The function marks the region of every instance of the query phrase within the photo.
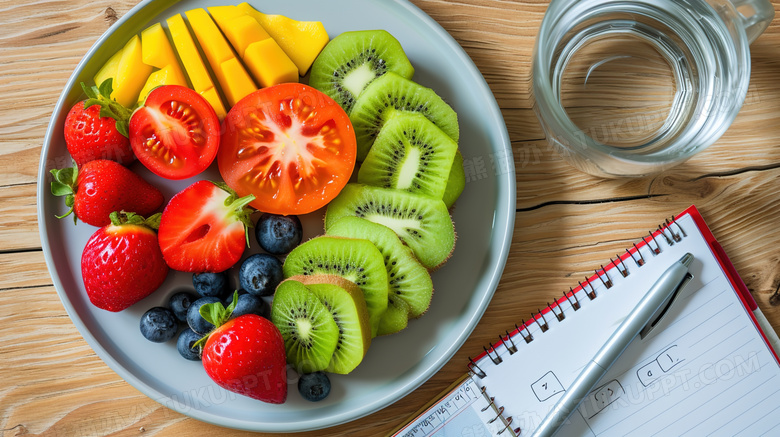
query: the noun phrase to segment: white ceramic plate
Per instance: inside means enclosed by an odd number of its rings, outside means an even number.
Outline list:
[[[149,397],[170,408],[206,422],[245,430],[290,432],[317,429],[347,422],[380,410],[411,392],[435,373],[453,356],[475,327],[495,291],[509,251],[515,214],[515,175],[507,131],[493,95],[476,67],[457,43],[437,23],[413,5],[403,0],[290,0],[283,2],[254,0],[253,5],[265,12],[283,14],[297,19],[322,21],[332,37],[349,30],[385,29],[398,38],[416,70],[414,80],[435,90],[459,113],[461,136],[460,147],[465,158],[467,184],[453,214],[458,234],[457,247],[451,260],[433,275],[435,291],[431,309],[399,334],[375,339],[363,363],[349,376],[332,375],[332,394],[321,403],[310,403],[300,398],[292,379],[287,403],[275,406],[224,391],[208,379],[199,362],[189,362],[179,357],[173,340],[165,344],[149,343],[138,333],[139,316],[152,306],[163,305],[174,290],[191,285],[191,275],[172,272],[160,290],[122,313],[111,313],[92,307],[84,293],[79,264],[82,249],[95,227],[53,217],[65,211],[63,201],[49,194],[49,169],[67,166],[70,161],[63,139],[63,123],[69,107],[82,98],[79,82],[91,83],[92,77],[109,56],[124,45],[128,38],[149,25],[192,8],[232,3],[220,0],[142,1],[96,42],[71,76],[56,106],[45,138],[39,171],[38,216],[45,258],[54,284],[71,319],[96,353],[119,375]],[[167,199],[195,180],[173,182],[157,178],[136,162],[131,168],[162,189]],[[317,213],[303,221],[307,237],[322,232]],[[199,178],[219,178],[214,166]],[[246,255],[259,251],[255,244]]]

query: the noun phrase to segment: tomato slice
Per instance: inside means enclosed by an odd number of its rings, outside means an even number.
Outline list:
[[[219,120],[213,108],[200,94],[186,87],[175,85],[165,85],[154,89],[148,96],[143,106],[136,110],[130,119],[129,130],[131,146],[138,160],[152,172],[167,179],[185,179],[196,175],[208,168],[215,158],[219,145]]]
[[[348,116],[338,104],[325,94],[307,85],[296,83],[285,83],[256,91],[238,102],[229,112],[225,119],[218,157],[219,170],[225,182],[242,197],[251,194],[257,198],[250,205],[262,211],[277,214],[305,214],[323,207],[339,193],[349,180],[356,162],[356,143],[354,130]]]

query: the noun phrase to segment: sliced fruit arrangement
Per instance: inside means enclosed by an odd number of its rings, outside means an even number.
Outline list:
[[[252,196],[240,197],[223,183],[215,183],[208,181],[199,181],[172,197],[162,214],[159,229],[159,243],[166,263],[175,270],[187,272],[221,272],[233,266],[240,258],[248,244],[247,228],[252,226],[249,216],[253,211],[245,206],[255,198]]]
[[[251,204],[262,211],[277,214],[305,214],[325,206],[347,183],[354,169],[356,154],[354,131],[347,115],[332,99],[312,87],[296,83],[287,83],[259,90],[248,96],[230,110],[225,120],[218,156],[219,171],[227,185],[243,196],[253,194],[256,200]]]
[[[404,243],[410,247],[419,261],[427,268],[436,268],[447,260],[454,249],[455,239],[454,227],[446,206],[442,200],[398,190],[386,189],[350,183],[346,186],[339,196],[328,205],[325,221],[326,233],[341,218],[351,216],[360,217],[375,223],[382,224],[393,230]]]
[[[415,70],[406,56],[400,43],[391,34],[382,30],[344,32],[328,43],[317,58],[312,67],[310,85],[324,92],[336,101],[349,113],[358,98],[369,83],[388,72],[393,72],[404,78],[411,79]]]
[[[170,39],[162,24],[154,24],[132,39],[104,65],[95,77],[99,87],[85,88],[88,100],[73,107],[73,121],[66,125],[67,146],[79,167],[52,171],[52,192],[66,197],[66,205],[85,223],[102,226],[88,242],[82,257],[82,274],[89,299],[100,308],[118,312],[157,290],[170,269],[192,273],[193,290],[178,290],[168,297],[167,305],[150,308],[139,320],[141,335],[153,342],[176,342],[179,353],[187,360],[202,361],[206,373],[222,388],[267,402],[283,403],[287,396],[286,362],[301,374],[298,390],[305,399],[318,402],[329,394],[331,382],[325,373],[349,374],[362,362],[375,336],[397,333],[430,308],[434,287],[429,271],[444,264],[454,250],[455,234],[449,211],[465,187],[464,160],[458,148],[459,129],[456,112],[432,90],[412,81],[414,70],[398,40],[384,30],[346,32],[330,41],[321,22],[306,22],[260,12],[244,4],[191,10],[174,16],[166,20]],[[136,158],[152,172],[166,179],[189,179],[201,173],[217,159],[222,182],[196,181],[171,198],[161,214],[142,219],[163,207],[161,192],[124,166]],[[303,228],[297,216],[325,208],[325,234],[303,242]],[[254,236],[263,252],[243,255],[249,242],[250,214],[261,210]],[[117,161],[95,160],[94,155],[116,151]],[[311,69],[310,86],[295,82]],[[86,138],[93,125],[99,136]]]
[[[50,170],[52,175],[51,192],[56,196],[65,196],[65,204],[71,209],[59,218],[63,218],[73,213],[74,224],[78,219],[92,226],[102,227],[111,223],[110,214],[115,211],[134,211],[143,216],[151,215],[161,207],[164,201],[162,193],[142,178],[117,162],[106,160],[94,160],[86,163],[81,168],[77,167]]]
[[[81,261],[82,277],[86,292],[93,305],[104,310],[115,312],[124,310],[157,290],[165,279],[169,271],[159,247],[156,231],[160,218],[159,213],[146,219],[133,213],[121,213],[113,212],[110,216],[111,223],[97,230],[89,239],[82,254]]]
[[[314,275],[323,274],[336,275],[355,283],[362,291],[368,310],[372,336],[375,336],[382,316],[387,307],[388,283],[387,272],[384,266],[382,254],[371,241],[364,240],[325,236],[320,236],[303,243],[288,254],[283,266],[284,276],[287,278],[298,275]]]

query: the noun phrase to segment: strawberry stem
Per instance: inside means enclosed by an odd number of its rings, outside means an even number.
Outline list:
[[[119,226],[127,224],[147,227],[153,230],[158,231],[162,213],[157,213],[147,218],[132,212],[119,211],[115,211],[109,214],[112,225]]]
[[[211,303],[202,305],[199,310],[199,313],[203,319],[215,326],[214,330],[197,341],[192,347],[201,347],[215,330],[225,323],[230,319],[238,301],[238,290],[234,291],[232,302],[226,309],[221,302]]]
[[[112,85],[113,78],[109,78],[97,86],[87,87],[82,81],[81,86],[88,98],[84,102],[85,109],[96,104],[100,106],[100,116],[113,118],[116,122],[116,128],[118,132],[126,137],[129,137],[129,120],[132,115],[132,111],[120,104],[115,100],[110,97],[113,90]]]
[[[61,169],[53,169],[49,171],[53,177],[51,184],[51,191],[54,196],[65,196],[65,203],[69,210],[64,214],[60,216],[54,216],[60,219],[66,217],[74,211],[76,184],[78,173],[78,167],[74,163],[73,167]],[[76,214],[73,214],[74,224],[78,223]]]

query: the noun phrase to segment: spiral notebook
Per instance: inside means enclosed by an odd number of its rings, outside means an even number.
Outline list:
[[[413,420],[392,435],[402,437],[482,437],[531,436],[557,400],[661,274],[688,251],[696,257],[689,271],[694,277],[680,293],[656,327],[646,338],[634,340],[581,406],[559,430],[558,436],[698,435],[780,435],[780,361],[777,354],[779,339],[694,206],[668,220],[617,256],[598,266],[594,275],[582,281],[528,321],[522,321],[468,363],[468,374],[415,416]]]

